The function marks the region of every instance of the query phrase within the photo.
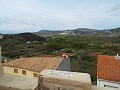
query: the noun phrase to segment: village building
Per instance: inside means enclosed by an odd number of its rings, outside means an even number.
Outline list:
[[[120,56],[112,56],[104,55],[100,55],[98,56],[98,60],[97,75],[97,86],[103,87],[107,87],[111,89],[113,89],[113,88],[117,90],[120,90]]]
[[[3,64],[1,62],[1,47],[0,47],[0,85],[5,86],[6,88],[6,86],[11,88],[15,88],[27,90],[34,90],[32,89],[39,90],[117,90],[115,89],[111,89],[103,87],[92,86],[91,79],[90,75],[86,73],[68,72],[69,70],[70,72],[70,58],[62,57],[59,56],[55,57],[47,55],[40,55],[28,58],[22,58],[10,61]],[[4,72],[6,74],[2,75],[1,72],[3,72],[3,71],[2,69],[4,69]],[[38,78],[39,79],[34,79],[34,78]],[[37,82],[38,80],[38,84],[37,86]],[[50,69],[52,70],[47,70]],[[60,71],[63,70],[65,71]],[[29,78],[24,78],[27,77]],[[2,67],[3,65],[3,68]],[[23,77],[20,77],[21,76]],[[27,82],[29,83],[26,83]],[[1,86],[0,87],[1,89]]]
[[[40,56],[42,57],[35,57],[25,58],[21,58],[14,60],[8,61],[10,62],[3,63],[3,66],[2,64],[4,71],[4,73],[7,74],[15,75],[31,78],[37,78],[40,72],[45,69],[58,70],[70,71],[70,58],[66,58],[58,56],[57,57],[47,56],[48,57],[42,56],[44,57]]]
[[[59,35],[67,35],[67,33],[63,32],[64,33],[59,33]]]

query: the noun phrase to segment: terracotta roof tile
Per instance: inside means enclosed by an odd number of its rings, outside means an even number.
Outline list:
[[[98,57],[98,63],[97,76],[100,80],[101,79],[113,81],[120,82],[120,60],[115,58],[115,56],[100,55]]]
[[[9,62],[4,63],[3,66],[7,66],[20,68],[27,69],[33,71],[40,72],[44,69],[50,69],[54,70],[57,69],[60,64],[63,60],[65,58],[61,57],[33,57],[29,58],[22,58],[14,60],[13,60]]]

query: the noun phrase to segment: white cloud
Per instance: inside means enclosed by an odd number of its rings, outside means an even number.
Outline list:
[[[71,0],[65,0],[67,1],[61,0],[54,0],[53,3],[47,0],[0,0],[0,32],[4,30],[8,31],[10,30],[14,32],[16,31],[20,32],[27,31],[33,31],[43,29],[66,29],[82,27],[91,28],[102,29],[107,28],[118,27],[120,23],[119,21],[120,17],[119,18],[120,12],[120,1],[118,0],[92,0],[88,1],[82,0],[75,0],[77,1]],[[74,5],[73,3],[74,1]]]

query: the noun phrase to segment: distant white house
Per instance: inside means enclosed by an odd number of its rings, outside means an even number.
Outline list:
[[[29,44],[32,43],[30,42],[32,41],[29,41],[25,43]]]
[[[104,55],[100,55],[98,56],[98,60],[97,75],[97,86],[103,87],[107,87],[111,89],[120,90],[120,56],[112,56]]]
[[[63,32],[63,33],[58,34],[60,35],[67,35],[67,33]]]

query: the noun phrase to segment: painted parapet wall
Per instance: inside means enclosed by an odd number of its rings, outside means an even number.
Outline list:
[[[64,71],[54,70],[50,70],[44,69],[46,70],[43,70],[40,74],[38,81],[38,85],[35,90],[117,90],[115,89],[111,89],[104,87],[93,86],[91,82],[91,79],[89,74],[85,73],[70,72]]]
[[[36,90],[91,90],[91,84],[92,86],[91,82],[91,79],[89,74],[85,73],[69,72],[65,71],[53,70],[43,70],[40,74],[40,76],[38,80],[38,84],[37,88],[39,88]]]
[[[20,76],[30,78],[34,78],[33,74],[35,73],[39,75],[39,73],[37,72],[32,71],[24,69],[18,68],[13,67],[3,66],[4,72],[6,74],[8,74]],[[18,73],[14,73],[14,69],[18,69]],[[22,74],[22,70],[26,71],[26,75]]]
[[[70,71],[71,70],[70,67],[70,58],[64,58],[64,59],[57,69],[58,70],[66,71]]]
[[[102,87],[107,87],[113,89],[120,90],[120,82],[117,82],[105,80],[101,79],[97,79],[97,86]]]

